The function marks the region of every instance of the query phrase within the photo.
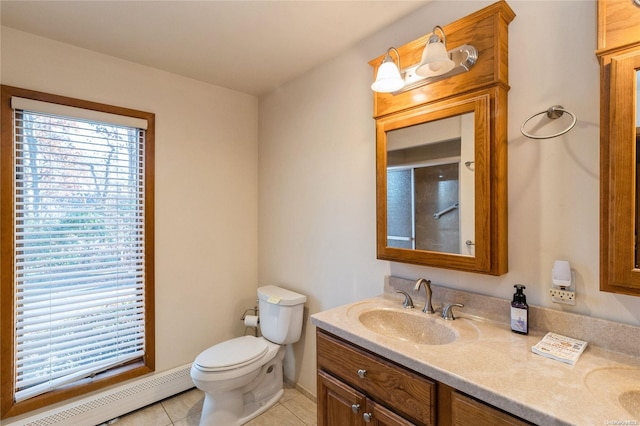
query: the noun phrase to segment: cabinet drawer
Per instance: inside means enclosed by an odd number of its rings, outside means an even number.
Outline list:
[[[406,418],[420,425],[435,425],[435,383],[411,371],[368,353],[319,330],[317,330],[317,359],[318,369],[329,372],[343,381],[366,394],[372,399],[389,407]]]
[[[463,426],[472,424],[475,426],[523,426],[531,424],[518,418],[483,403],[465,395],[454,391],[451,397],[452,424],[455,426]]]

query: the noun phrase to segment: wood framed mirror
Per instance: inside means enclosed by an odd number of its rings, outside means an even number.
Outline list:
[[[446,100],[401,113],[377,121],[377,252],[380,259],[406,259],[412,263],[476,271],[490,270],[489,212],[491,208],[489,180],[490,174],[488,156],[490,152],[490,97],[488,93],[479,93],[462,99]]]
[[[618,0],[599,0],[598,5],[598,54],[601,71],[601,93],[600,112],[601,117],[600,140],[601,174],[600,239],[600,289],[604,291],[640,296],[640,252],[638,244],[638,235],[640,224],[640,170],[639,166],[640,144],[639,130],[640,126],[640,35],[637,30],[637,23],[640,18],[640,4]]]
[[[379,259],[495,275],[506,274],[508,267],[507,242],[507,157],[508,25],[516,16],[505,1],[500,1],[444,27],[448,50],[468,43],[478,50],[478,61],[468,71],[393,94],[374,93],[374,116],[376,120],[376,173],[377,255]],[[419,61],[429,35],[397,48],[402,63],[412,65]],[[383,60],[382,56],[369,62],[376,70]]]

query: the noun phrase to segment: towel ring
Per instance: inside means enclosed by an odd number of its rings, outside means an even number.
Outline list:
[[[531,116],[526,120],[524,122],[521,127],[521,133],[525,136],[532,139],[548,139],[556,137],[564,134],[571,130],[575,126],[577,119],[575,115],[559,105],[554,105],[546,110],[535,114]],[[539,115],[546,113],[548,118],[552,119],[556,119],[562,116],[565,112],[572,117],[572,123],[564,130],[560,132],[550,135],[543,136],[535,135],[530,134],[525,131],[525,125],[533,118]]]

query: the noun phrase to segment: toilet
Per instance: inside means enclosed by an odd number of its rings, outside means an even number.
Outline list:
[[[283,393],[283,361],[285,353],[285,345],[299,340],[301,334],[303,317],[303,307],[307,296],[273,285],[258,287],[260,337],[244,336],[221,342],[205,350],[197,356],[191,367],[191,377],[196,387],[206,393],[199,426],[232,426],[245,424],[278,402]]]

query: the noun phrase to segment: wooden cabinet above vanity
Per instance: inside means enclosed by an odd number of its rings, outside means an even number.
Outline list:
[[[506,2],[499,1],[464,18],[442,27],[449,52],[466,45],[474,46],[477,57],[470,67],[458,67],[448,74],[412,82],[409,89],[402,89],[394,93],[374,93],[373,99],[377,149],[377,255],[379,259],[495,275],[507,273],[507,94],[509,89],[508,74],[508,25],[516,16]],[[429,34],[397,48],[405,82],[412,80],[414,66],[419,63]],[[383,60],[384,55],[370,61],[375,76]]]

